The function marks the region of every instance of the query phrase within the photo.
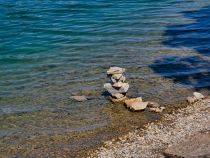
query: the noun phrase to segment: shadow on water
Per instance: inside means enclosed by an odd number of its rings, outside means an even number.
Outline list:
[[[171,79],[176,83],[197,90],[203,89],[210,90],[210,5],[197,11],[191,11],[183,12],[184,16],[193,20],[193,22],[188,24],[183,24],[168,26],[164,34],[164,36],[169,39],[161,43],[164,45],[175,48],[185,48],[193,50],[196,54],[195,55],[181,56],[176,56],[178,55],[163,58],[154,62],[150,67],[156,73],[166,78]]]

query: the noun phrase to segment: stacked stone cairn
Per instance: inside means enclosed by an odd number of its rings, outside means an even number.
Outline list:
[[[110,96],[110,100],[114,102],[122,102],[127,98],[126,95],[127,92],[129,88],[129,84],[124,81],[126,81],[126,77],[122,74],[126,71],[125,70],[124,68],[116,67],[109,67],[111,68],[107,71],[107,75],[110,79],[111,83],[106,83],[104,84],[104,88],[109,92]]]
[[[130,98],[126,97],[126,94],[129,88],[129,84],[125,82],[126,80],[125,76],[122,74],[126,71],[125,70],[124,68],[116,67],[110,67],[108,71],[107,70],[107,75],[110,79],[111,82],[110,83],[106,83],[104,84],[104,88],[108,91],[110,95],[109,97],[112,102],[117,103],[121,103],[125,104],[126,107],[132,111],[140,111],[146,109],[148,106],[149,110],[150,111],[157,112],[161,112],[166,108],[160,106],[158,103],[152,102],[143,102],[142,98],[140,97],[134,98]]]

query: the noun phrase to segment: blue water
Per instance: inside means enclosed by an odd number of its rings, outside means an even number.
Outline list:
[[[193,91],[200,90],[208,94],[210,87],[210,0],[121,0],[117,1],[91,0],[36,0],[32,1],[24,0],[0,0],[0,128],[0,137],[12,138],[16,132],[22,132],[28,136],[44,131],[57,133],[95,129],[109,124],[109,118],[103,110],[104,105],[110,103],[103,97],[103,83],[107,81],[105,73],[110,66],[118,66],[127,68],[126,75],[131,86],[129,96],[140,96],[157,101],[164,104],[172,102],[181,101]],[[81,103],[74,102],[69,98],[73,95],[86,95],[91,98],[88,102]],[[67,113],[69,114],[64,122],[62,116]],[[34,128],[28,129],[29,125]]]

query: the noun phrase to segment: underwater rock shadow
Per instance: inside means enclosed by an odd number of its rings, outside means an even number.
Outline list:
[[[172,56],[160,59],[161,60],[156,60],[153,64],[149,66],[154,72],[166,78],[171,79],[176,83],[181,84],[196,90],[202,89],[206,89],[210,90],[210,57],[209,59],[210,53],[210,5],[197,11],[193,11],[183,12],[185,16],[194,20],[195,21],[189,24],[177,25],[168,26],[163,36],[165,36],[169,38],[161,44],[171,47],[179,48],[180,47],[185,47],[194,50],[199,55],[182,57],[176,56]]]

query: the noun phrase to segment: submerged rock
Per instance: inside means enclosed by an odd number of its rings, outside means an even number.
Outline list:
[[[84,96],[71,96],[71,99],[73,99],[80,102],[86,101],[88,99]]]
[[[108,75],[121,74],[125,72],[125,69],[124,68],[116,67],[110,67],[108,71],[107,72]]]

